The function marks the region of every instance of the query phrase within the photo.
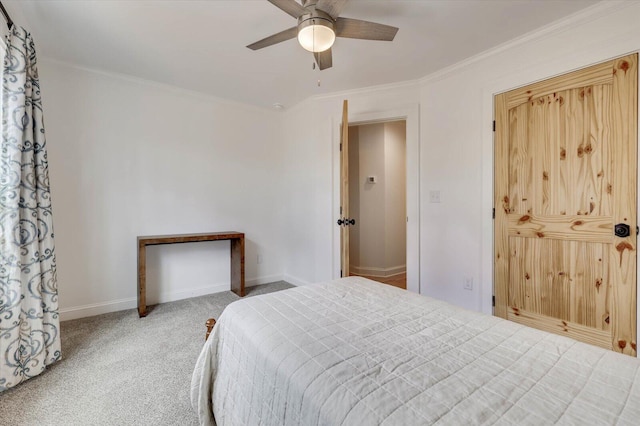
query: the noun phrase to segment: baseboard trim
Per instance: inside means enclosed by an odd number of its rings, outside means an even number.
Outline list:
[[[270,283],[284,280],[284,276],[280,274],[265,276],[259,278],[247,279],[245,281],[245,287],[251,287]]]
[[[406,265],[400,265],[387,268],[383,268],[366,266],[360,266],[350,265],[350,271],[358,275],[363,275],[376,277],[383,278],[387,278],[399,274],[406,273]]]
[[[101,303],[97,303],[78,306],[68,308],[60,309],[60,320],[65,321],[98,315],[125,310],[137,308],[137,298],[128,298],[126,299],[122,299]]]
[[[285,274],[283,278],[284,281],[295,286],[302,286],[309,285],[312,283],[298,278],[291,275]]]
[[[64,321],[82,318],[114,312],[137,308],[137,298],[126,298],[106,302],[83,305],[60,309],[60,320]],[[219,283],[212,285],[188,290],[160,293],[157,303],[165,303],[195,297],[226,291],[230,290],[230,283]],[[245,280],[245,287],[252,287],[278,281],[282,281],[285,278],[281,275],[271,275]]]

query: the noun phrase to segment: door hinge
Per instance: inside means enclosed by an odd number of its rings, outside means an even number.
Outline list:
[[[340,277],[343,277],[343,273],[342,268],[340,272]]]
[[[342,151],[342,143],[340,143],[340,151]]]
[[[495,219],[495,208],[493,208],[492,211],[492,218]]]
[[[493,130],[495,133],[496,129],[496,122],[497,121],[493,120]]]
[[[492,298],[492,306],[495,307],[495,295],[493,295]]]

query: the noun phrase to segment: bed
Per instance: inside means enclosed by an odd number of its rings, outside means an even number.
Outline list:
[[[461,309],[446,303],[358,277],[350,277],[244,299],[230,304],[219,318],[199,357],[192,376],[191,399],[201,424],[234,425],[410,425],[435,424],[638,424],[640,417],[640,360],[490,316]]]

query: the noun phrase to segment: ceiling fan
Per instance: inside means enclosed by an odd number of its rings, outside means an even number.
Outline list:
[[[272,4],[298,20],[298,25],[263,39],[247,46],[250,50],[258,50],[297,37],[300,44],[307,50],[314,53],[315,60],[321,70],[332,67],[332,54],[331,49],[336,37],[370,40],[392,41],[397,33],[398,28],[382,24],[359,20],[338,17],[348,0],[302,0],[302,5],[294,0],[267,0]]]

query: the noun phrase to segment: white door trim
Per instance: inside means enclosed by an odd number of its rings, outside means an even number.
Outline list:
[[[407,108],[383,110],[375,113],[358,113],[349,115],[349,124],[366,124],[370,123],[400,120],[406,120],[406,172],[407,225],[406,229],[407,235],[406,258],[407,272],[407,290],[420,294],[420,236],[419,185],[420,181],[419,170],[419,105],[415,104]],[[333,224],[339,219],[340,195],[340,129],[341,117],[335,115],[332,119],[333,159]],[[333,229],[333,278],[340,278],[340,229],[336,224]]]

